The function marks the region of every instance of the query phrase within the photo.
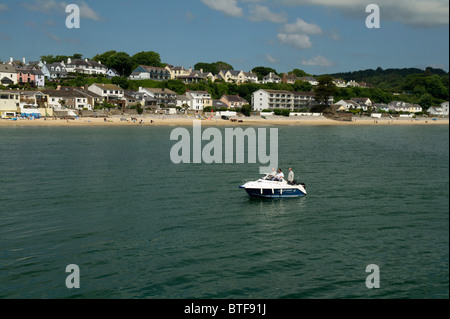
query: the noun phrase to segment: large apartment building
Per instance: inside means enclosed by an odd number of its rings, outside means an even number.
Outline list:
[[[277,109],[288,109],[292,111],[297,110],[304,108],[309,108],[316,104],[315,97],[315,93],[305,92],[284,91],[278,90],[262,90],[257,91],[253,93],[252,98],[252,106],[255,111],[261,111],[266,109],[270,110]],[[330,104],[333,104],[333,96],[330,99]]]

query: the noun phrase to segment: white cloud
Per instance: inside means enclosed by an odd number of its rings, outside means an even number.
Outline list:
[[[100,21],[101,19],[98,13],[93,10],[85,1],[81,1],[80,9],[80,13],[82,18],[90,19],[96,21]]]
[[[61,13],[65,12],[65,9],[68,4],[64,2],[58,2],[55,0],[34,0],[33,2],[29,3],[27,2],[22,4],[23,7],[31,11],[39,12],[48,14],[53,13]]]
[[[0,12],[8,10],[10,8],[5,4],[0,4]]]
[[[290,45],[291,46],[297,49],[308,49],[312,47],[312,44],[310,40],[309,36],[302,34],[290,34],[280,33],[276,36],[282,44]]]
[[[335,63],[331,61],[320,55],[318,56],[317,56],[308,60],[302,60],[302,65],[307,66],[314,66],[327,67],[334,66],[335,64]]]
[[[219,11],[227,15],[235,17],[242,17],[243,15],[243,9],[239,7],[238,8],[237,0],[201,0],[205,5],[214,10]]]
[[[60,43],[62,42],[60,38],[56,35],[55,34],[48,31],[44,29],[43,31],[44,33],[45,34],[50,38],[55,41],[55,42]]]
[[[309,34],[314,35],[318,34],[322,34],[322,29],[317,24],[305,22],[302,18],[297,18],[296,22],[292,24],[286,24],[284,30],[288,33],[294,33]]]
[[[265,57],[267,61],[273,64],[277,63],[278,61],[277,59],[273,57],[269,54],[266,54]]]
[[[381,20],[385,19],[391,21],[401,22],[400,23],[417,27],[440,27],[449,25],[449,0],[377,0],[376,3],[380,8],[381,12]],[[339,11],[347,15],[362,18],[367,17],[365,10],[368,5],[374,3],[373,0],[343,0],[339,1],[331,0],[274,0],[274,3],[292,6],[300,6],[305,5],[318,6],[322,6]]]
[[[254,5],[249,8],[250,15],[249,19],[256,22],[263,21],[268,21],[276,23],[283,23],[287,21],[285,14],[279,14],[271,12],[269,8],[265,6],[258,5]]]
[[[66,7],[69,4],[63,1],[49,0],[35,0],[32,2],[26,2],[21,5],[28,10],[42,13],[47,14],[65,14]],[[80,10],[80,14],[82,18],[88,19],[96,21],[100,21],[101,19],[100,15],[96,12],[84,1],[78,1],[74,3],[79,4]]]

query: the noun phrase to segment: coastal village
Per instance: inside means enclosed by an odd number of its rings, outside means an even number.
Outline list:
[[[182,96],[167,88],[155,88],[139,87],[138,91],[126,90],[115,84],[96,83],[79,87],[67,87],[59,85],[48,87],[47,83],[58,83],[77,74],[92,76],[103,76],[109,79],[122,76],[119,72],[98,62],[87,59],[68,59],[59,63],[27,62],[24,57],[21,62],[11,58],[8,63],[0,64],[0,100],[0,118],[8,120],[50,118],[76,119],[93,116],[159,114],[167,116],[184,114],[198,117],[216,111],[216,115],[236,116],[243,107],[251,107],[252,115],[265,117],[275,115],[294,116],[323,116],[310,110],[318,103],[314,92],[301,92],[281,90],[260,89],[252,93],[251,101],[237,95],[224,95],[219,99],[214,99],[209,91],[187,91]],[[299,81],[308,83],[314,87],[319,85],[319,80],[311,76],[300,77],[284,73],[282,77],[272,72],[262,78],[251,72],[228,70],[222,70],[217,74],[180,66],[167,65],[165,68],[139,65],[126,80],[151,80],[159,82],[173,80],[178,80],[187,85],[200,83],[206,81],[232,83],[239,85],[248,83],[263,84],[293,84]],[[354,115],[358,113],[370,112],[372,117],[392,116],[412,118],[419,114],[431,117],[449,117],[449,101],[432,107],[425,111],[421,105],[398,101],[385,104],[376,103],[367,97],[356,97],[346,100],[337,101],[331,96],[328,103],[336,114],[347,114]],[[334,85],[339,88],[353,87],[370,88],[371,84],[333,79]],[[25,84],[27,89],[16,87]]]

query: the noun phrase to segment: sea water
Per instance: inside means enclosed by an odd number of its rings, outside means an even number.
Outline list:
[[[238,187],[246,181],[259,178],[259,164],[173,164],[170,158],[172,127],[1,127],[0,161],[0,298],[139,298],[172,299],[231,298],[276,299],[345,298],[449,298],[449,131],[447,126],[358,127],[318,126],[314,127],[279,127],[279,165],[285,172],[292,166],[297,180],[307,184],[308,196],[300,199],[252,200]],[[67,289],[67,265],[77,265],[80,270],[80,289]],[[380,289],[367,289],[367,265],[377,265],[380,270]]]

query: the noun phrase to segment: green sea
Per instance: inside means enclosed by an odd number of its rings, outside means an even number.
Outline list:
[[[170,141],[171,127],[0,127],[0,299],[54,298],[107,299],[358,299],[376,298],[393,299],[449,298],[449,126],[355,127],[279,127],[279,157],[281,169],[293,168],[297,179],[307,184],[308,196],[299,199],[267,200],[250,199],[239,187],[242,183],[259,177],[259,164],[172,164],[170,151],[175,142]],[[66,288],[66,265],[77,264],[80,270],[80,289]],[[366,288],[366,266],[376,264],[380,270],[380,289]]]

